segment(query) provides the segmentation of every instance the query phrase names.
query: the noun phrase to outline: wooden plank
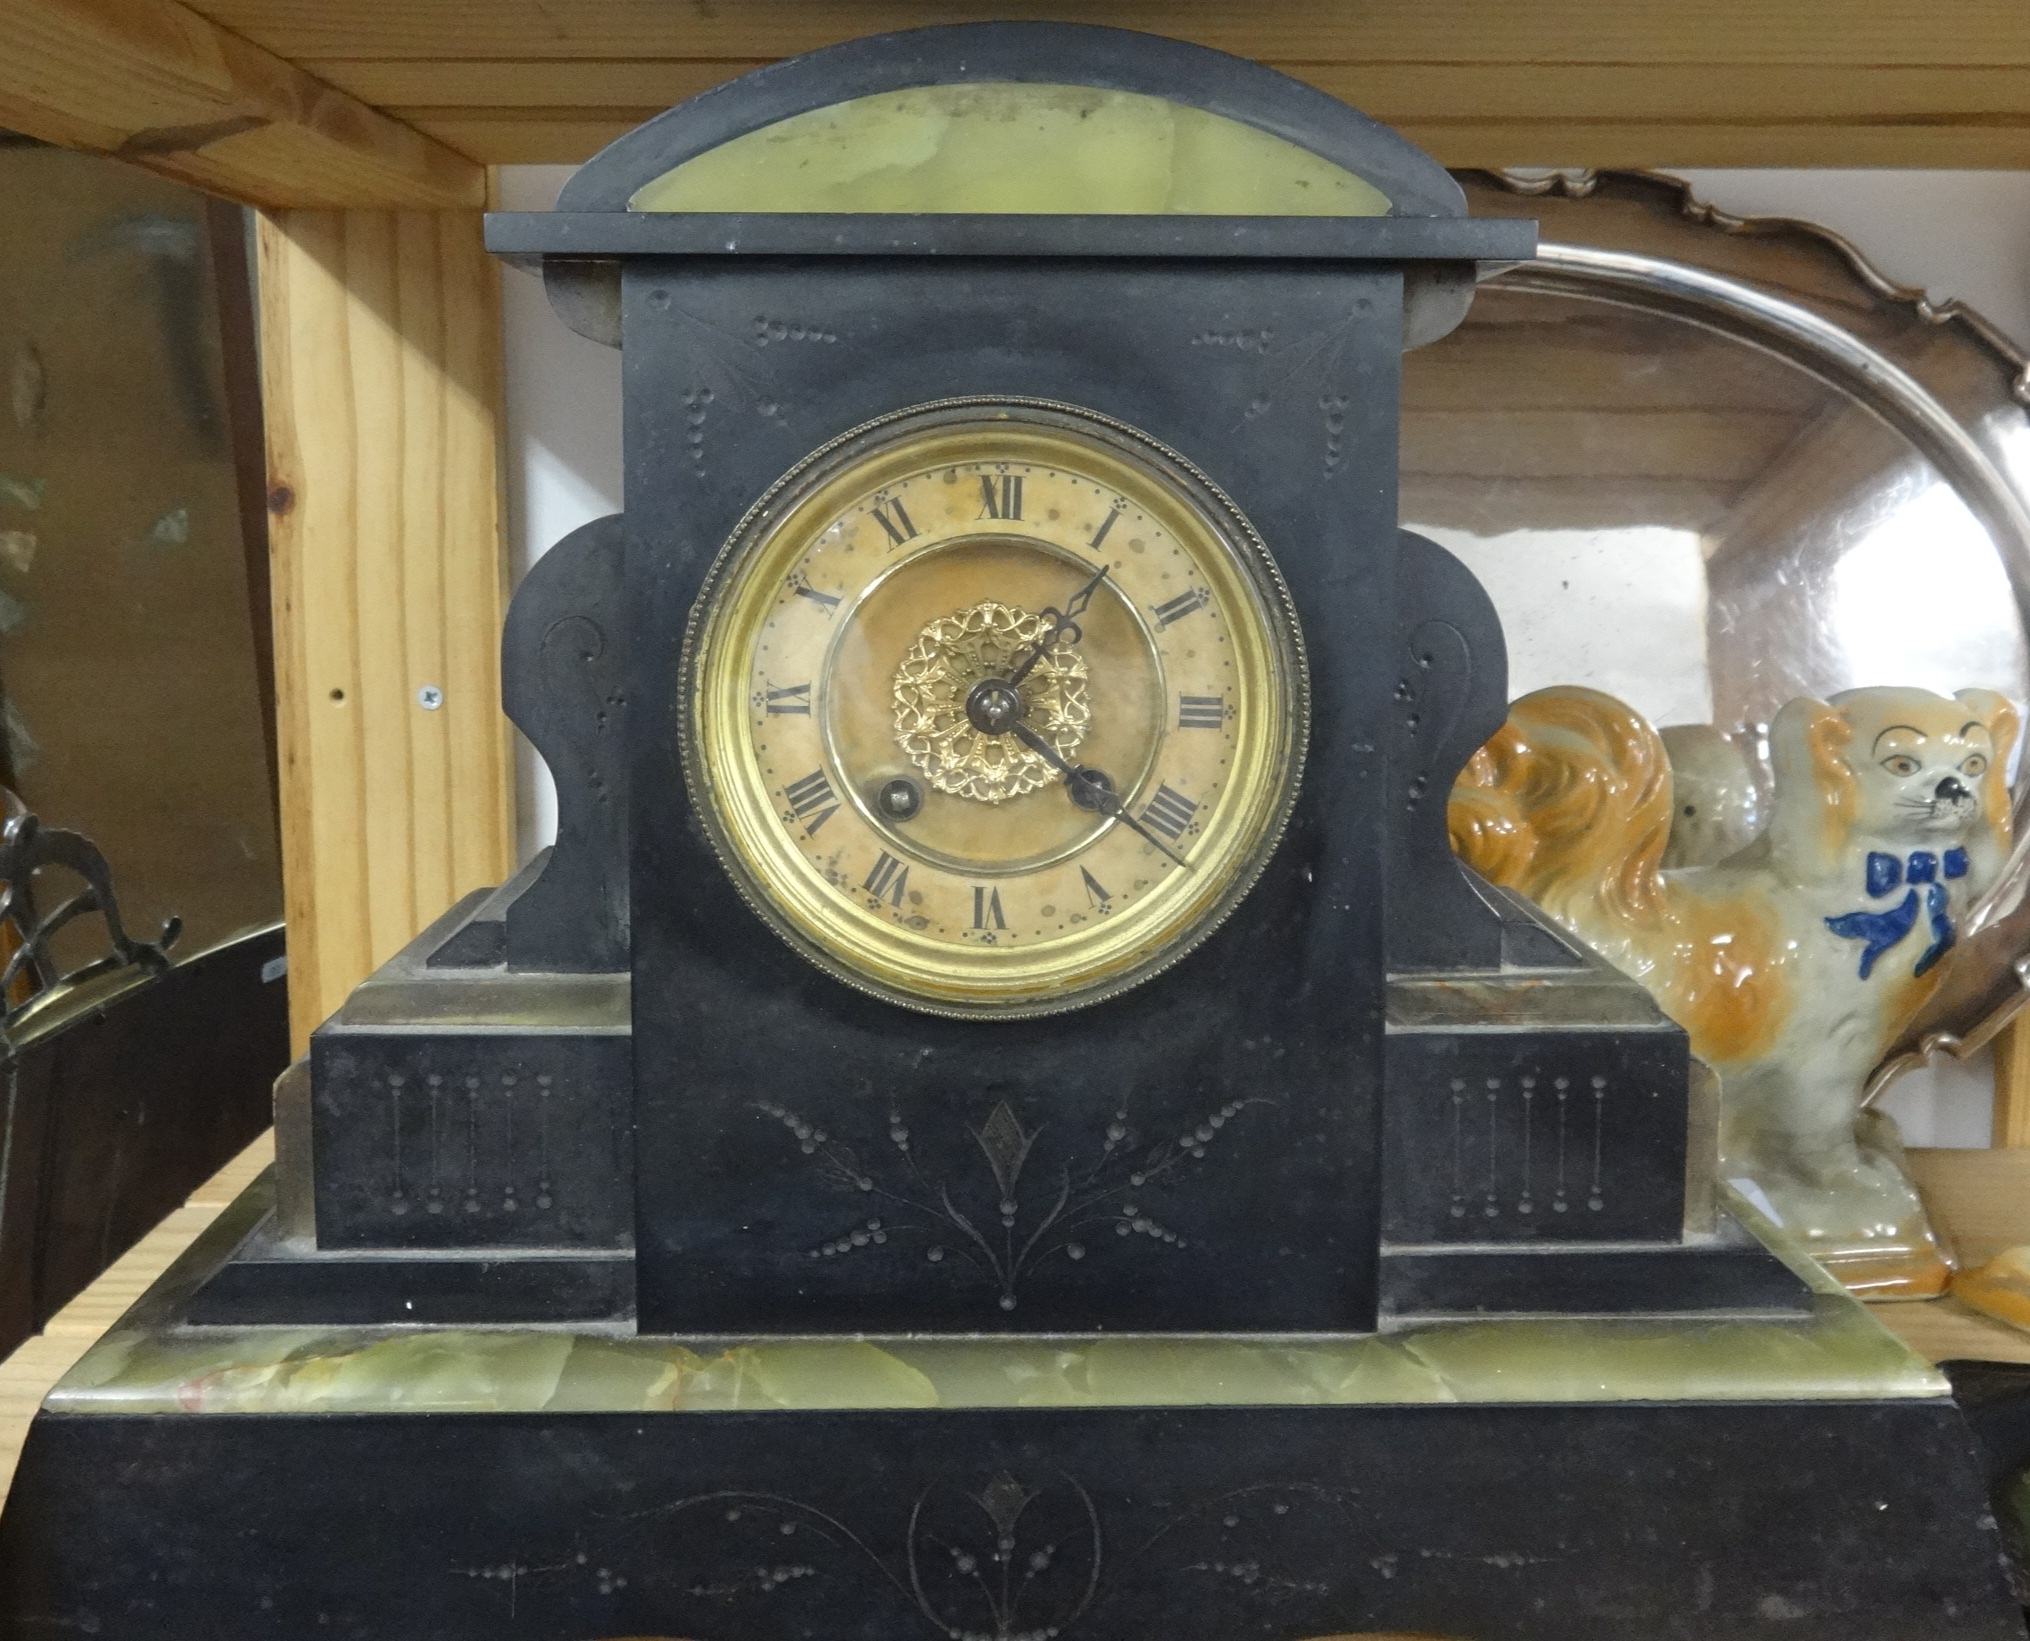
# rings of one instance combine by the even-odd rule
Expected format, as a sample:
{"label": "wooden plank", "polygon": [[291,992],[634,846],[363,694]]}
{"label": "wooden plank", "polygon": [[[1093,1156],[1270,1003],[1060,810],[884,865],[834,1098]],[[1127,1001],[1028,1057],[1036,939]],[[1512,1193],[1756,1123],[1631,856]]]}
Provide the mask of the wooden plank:
{"label": "wooden plank", "polygon": [[2030,132],[2011,126],[1872,123],[1730,124],[1721,105],[1713,121],[1699,124],[1647,126],[1577,119],[1543,123],[1410,120],[1386,122],[1447,167],[1493,169],[1542,165],[1637,169],[1797,167],[1960,169],[2015,169],[2030,166]]}
{"label": "wooden plank", "polygon": [[0,1365],[0,1495],[10,1481],[29,1422],[48,1390],[223,1209],[273,1158],[272,1134],[264,1134],[103,1274],[51,1320],[44,1334],[28,1341]]}
{"label": "wooden plank", "polygon": [[[1979,124],[1941,126],[1810,123],[1783,126],[1683,125],[1630,125],[1573,120],[1480,124],[1419,119],[1384,121],[1447,167],[1482,169],[1537,166],[1643,169],[1842,166],[1867,168],[2030,169],[2030,131]],[[523,111],[406,108],[393,111],[416,129],[485,164],[579,164],[663,108],[644,106],[611,110]]]}
{"label": "wooden plank", "polygon": [[[2030,79],[2012,68],[1704,64],[1695,71],[1646,63],[1582,64],[1364,61],[1356,37],[1343,43],[1351,60],[1276,65],[1385,121],[1466,118],[1482,122],[1609,120],[1632,124],[1699,124],[1716,118],[1716,90],[1726,119],[1766,124],[1843,122],[1880,124],[1958,120],[2030,122]],[[768,57],[550,61],[532,52],[519,58],[312,59],[301,66],[376,107],[483,112],[661,109],[767,63]]]}
{"label": "wooden plank", "polygon": [[1651,478],[1629,479],[1595,476],[1492,480],[1405,474],[1400,492],[1400,516],[1406,527],[1432,526],[1461,529],[1489,538],[1526,530],[1616,529],[1653,526],[1701,531],[1727,510],[1739,486]]}
{"label": "wooden plank", "polygon": [[547,118],[565,117],[576,111],[588,115],[633,109],[657,111],[768,63],[772,57],[541,61],[534,41],[522,56],[507,59],[343,58],[309,60],[301,66],[376,107],[408,106],[436,109],[446,117],[468,110],[495,118],[540,112]]}
{"label": "wooden plank", "polygon": [[1787,411],[1672,409],[1625,406],[1484,410],[1413,410],[1404,412],[1401,425],[1402,471],[1421,476],[1448,474],[1464,478],[1651,477],[1745,486],[1796,433],[1800,419]]}
{"label": "wooden plank", "polygon": [[[474,213],[299,212],[264,217],[259,237],[276,615],[285,894],[291,931],[292,1025],[298,1047],[356,983],[465,891],[501,880],[511,868],[513,831],[508,728],[499,708],[497,639],[506,599],[499,482],[499,285]],[[425,688],[442,692],[436,709],[422,704]]]}
{"label": "wooden plank", "polygon": [[1996,1088],[1991,1144],[1997,1148],[2030,1149],[2030,1019],[2020,1016],[1995,1038],[1994,1059]]}
{"label": "wooden plank", "polygon": [[1965,1266],[1983,1263],[2007,1247],[2030,1243],[2030,1152],[2000,1150],[1919,1148],[1909,1152],[1913,1177]]}
{"label": "wooden plank", "polygon": [[[1296,0],[1244,8],[1225,0],[1114,0],[1102,13],[1107,24],[1181,37],[1275,63],[1757,64],[2030,66],[2030,11],[2015,0],[1964,0],[1943,9],[1909,0],[1689,0],[1673,6],[1628,5],[1625,0],[1549,0],[1523,7],[1496,0],[1456,0],[1444,5],[1394,0],[1350,8],[1343,0]],[[1094,7],[1079,0],[732,0],[683,7],[657,0],[433,0],[198,0],[207,15],[290,59],[766,60],[885,30],[983,18],[1101,21]]]}
{"label": "wooden plank", "polygon": [[1974,1360],[2030,1364],[2030,1333],[2008,1326],[1948,1296],[1931,1301],[1872,1304],[1870,1312],[1917,1353],[1931,1361]]}
{"label": "wooden plank", "polygon": [[1782,366],[1731,341],[1722,342],[1676,320],[1610,308],[1602,302],[1526,298],[1532,311],[1556,305],[1568,316],[1562,325],[1508,322],[1520,303],[1497,284],[1483,288],[1466,324],[1445,341],[1404,356],[1404,408],[1421,412],[1560,408],[1570,411],[1678,410],[1788,412],[1803,420],[1823,406],[1827,391],[1795,369]]}
{"label": "wooden plank", "polygon": [[[2030,1151],[1917,1149],[1910,1152],[1911,1168],[1933,1217],[1955,1247],[1963,1267],[1982,1263],[2005,1247],[2030,1242]],[[1935,1301],[1876,1304],[1871,1313],[1919,1352],[1935,1361],[1966,1359],[2030,1363],[2030,1334],[1995,1320],[1949,1297]]]}
{"label": "wooden plank", "polygon": [[416,127],[444,144],[488,165],[576,165],[587,161],[607,145],[662,109],[646,108],[605,111],[571,110],[565,117],[529,116],[518,111],[504,118],[494,113],[474,119],[462,113],[453,118],[438,118],[426,112]]}
{"label": "wooden plank", "polygon": [[[1278,66],[1398,128],[1450,165],[1494,167],[1535,162],[1602,166],[1767,164],[2018,165],[2030,155],[2030,75],[1994,67],[1782,65],[1722,61],[1696,66],[1651,63],[1429,62],[1358,60],[1367,43],[1350,34],[1338,48],[1357,60],[1278,62]],[[314,59],[314,71],[461,151],[491,163],[577,162],[651,114],[761,64],[766,58],[542,61],[458,59]]]}
{"label": "wooden plank", "polygon": [[58,144],[110,153],[208,191],[267,206],[483,205],[485,176],[473,162],[171,0],[0,0],[0,124]]}

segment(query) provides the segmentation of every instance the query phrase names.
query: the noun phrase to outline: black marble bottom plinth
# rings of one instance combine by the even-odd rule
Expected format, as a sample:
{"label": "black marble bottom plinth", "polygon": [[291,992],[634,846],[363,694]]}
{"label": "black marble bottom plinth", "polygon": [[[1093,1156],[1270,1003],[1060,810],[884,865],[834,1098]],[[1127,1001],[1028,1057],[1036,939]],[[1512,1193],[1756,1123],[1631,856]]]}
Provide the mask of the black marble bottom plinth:
{"label": "black marble bottom plinth", "polygon": [[488,1415],[42,1415],[34,1424],[0,1534],[0,1637],[91,1636],[107,1641],[586,1641],[639,1636],[724,1641],[1089,1638],[1093,1641],[1283,1641],[1384,1632],[1489,1641],[2022,1641],[1971,1441],[1957,1411],[1944,1399],[1888,1402],[1250,1407]]}

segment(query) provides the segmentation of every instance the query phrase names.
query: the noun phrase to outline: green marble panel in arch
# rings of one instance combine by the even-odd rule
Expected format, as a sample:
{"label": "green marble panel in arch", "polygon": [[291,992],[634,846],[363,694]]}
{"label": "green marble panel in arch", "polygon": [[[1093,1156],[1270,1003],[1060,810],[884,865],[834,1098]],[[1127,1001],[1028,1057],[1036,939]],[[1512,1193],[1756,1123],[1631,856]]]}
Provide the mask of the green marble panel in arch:
{"label": "green marble panel in arch", "polygon": [[1354,217],[1387,215],[1391,201],[1368,181],[1288,141],[1236,120],[1150,95],[1072,85],[976,83],[915,88],[858,98],[792,116],[695,156],[640,187],[628,202],[631,211],[909,213],[1165,214]]}

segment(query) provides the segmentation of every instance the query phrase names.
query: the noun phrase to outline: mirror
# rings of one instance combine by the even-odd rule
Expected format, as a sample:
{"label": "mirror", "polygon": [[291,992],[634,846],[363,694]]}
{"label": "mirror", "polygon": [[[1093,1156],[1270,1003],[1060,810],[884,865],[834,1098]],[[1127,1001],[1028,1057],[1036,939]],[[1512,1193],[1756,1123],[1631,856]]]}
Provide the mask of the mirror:
{"label": "mirror", "polygon": [[1657,176],[1615,173],[1534,181],[1474,175],[1466,178],[1475,213],[1538,215],[1545,254],[1486,285],[1459,332],[1406,358],[1402,518],[1464,558],[1491,590],[1509,632],[1512,695],[1553,683],[1586,683],[1620,696],[1660,726],[1708,722],[1752,742],[1785,699],[1887,682],[1950,690],[1979,682],[2023,701],[2030,688],[2024,613],[2012,591],[2030,565],[2030,527],[2008,469],[2030,470],[2030,415],[2013,394],[2022,366],[1967,317],[1926,318],[1915,298],[1870,274],[1842,240],[1796,223],[1741,223],[1693,203],[1685,186]]}
{"label": "mirror", "polygon": [[[1833,232],[1791,220],[1735,218],[1697,201],[1686,183],[1650,173],[1461,174],[1474,214],[1536,216],[1544,240],[1540,257],[1484,285],[1467,321],[1449,338],[1405,357],[1402,520],[1459,555],[1489,588],[1509,638],[1512,698],[1550,684],[1587,684],[1623,698],[1658,726],[1706,725],[1766,777],[1767,724],[1786,699],[1884,683],[1951,691],[1976,684],[2030,701],[2030,512],[2030,373],[2011,343],[1976,314],[1888,282]],[[1986,1041],[2026,997],[2010,963],[2030,942],[2018,865],[1973,921],[1983,957],[1961,963],[1908,1042],[1966,1052]],[[2019,839],[2030,792],[2016,778]]]}

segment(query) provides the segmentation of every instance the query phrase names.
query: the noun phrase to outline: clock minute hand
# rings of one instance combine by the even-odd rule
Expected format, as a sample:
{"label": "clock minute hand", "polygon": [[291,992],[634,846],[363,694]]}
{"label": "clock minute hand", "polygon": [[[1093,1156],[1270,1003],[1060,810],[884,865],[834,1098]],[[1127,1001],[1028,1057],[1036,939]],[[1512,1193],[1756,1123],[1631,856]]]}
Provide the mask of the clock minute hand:
{"label": "clock minute hand", "polygon": [[1050,620],[1050,625],[1038,635],[1024,659],[1007,680],[1011,687],[1018,687],[1063,634],[1069,632],[1073,643],[1078,643],[1083,634],[1074,621],[1087,607],[1096,588],[1108,573],[1110,567],[1103,565],[1090,580],[1069,599],[1064,609],[1047,608],[1041,613]]}
{"label": "clock minute hand", "polygon": [[1071,765],[1040,733],[1018,721],[1011,726],[1011,732],[1027,746],[1061,772],[1068,787],[1076,784],[1100,811],[1126,824],[1180,867],[1191,870],[1191,863],[1166,845],[1128,811],[1111,788],[1086,778],[1085,772]]}

